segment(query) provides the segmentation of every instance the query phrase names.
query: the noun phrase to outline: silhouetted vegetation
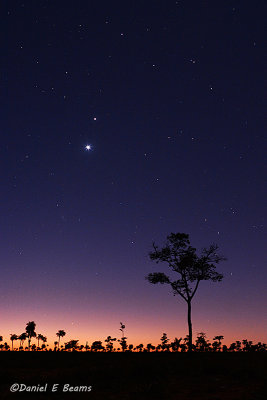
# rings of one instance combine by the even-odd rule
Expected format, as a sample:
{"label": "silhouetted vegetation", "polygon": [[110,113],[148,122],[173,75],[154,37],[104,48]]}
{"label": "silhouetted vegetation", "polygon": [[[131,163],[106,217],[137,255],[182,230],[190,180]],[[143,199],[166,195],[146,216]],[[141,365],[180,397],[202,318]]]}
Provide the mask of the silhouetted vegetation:
{"label": "silhouetted vegetation", "polygon": [[66,334],[67,333],[63,330],[59,330],[56,334],[58,337],[58,348],[60,344],[60,338],[65,336]]}
{"label": "silhouetted vegetation", "polygon": [[[137,399],[204,400],[211,399],[262,400],[266,398],[267,348],[265,343],[254,343],[246,339],[234,342],[227,346],[223,343],[224,335],[216,335],[210,342],[204,332],[199,332],[194,343],[189,344],[189,336],[171,339],[164,331],[157,344],[128,344],[125,335],[125,325],[121,321],[119,328],[122,337],[118,339],[109,335],[104,341],[96,340],[89,344],[79,344],[79,339],[71,339],[60,346],[60,339],[66,335],[65,330],[59,330],[56,335],[59,340],[54,342],[54,347],[50,348],[44,335],[35,333],[36,323],[32,321],[26,324],[25,334],[10,334],[11,348],[0,335],[0,372],[1,376],[0,393],[6,399],[14,399],[14,393],[10,393],[9,388],[15,381],[26,385],[47,384],[51,387],[55,382],[62,386],[67,382],[74,386],[79,385],[92,385],[93,390],[90,394],[91,400],[111,399]],[[84,398],[84,394],[68,393],[68,399]],[[34,393],[34,398],[50,398],[48,394]],[[30,393],[22,392],[19,397],[27,400]],[[23,342],[28,338],[28,347],[23,348]],[[55,392],[54,397],[59,398]],[[234,397],[231,396],[234,390]]]}
{"label": "silhouetted vegetation", "polygon": [[[100,340],[93,341],[90,347],[87,341],[85,345],[80,345],[78,339],[73,339],[59,346],[59,341],[55,341],[53,351],[47,344],[47,337],[41,334],[36,335],[35,330],[36,324],[32,321],[26,324],[26,332],[20,335],[10,334],[10,340],[12,344],[11,349],[7,342],[1,343],[0,346],[1,351],[22,351],[26,350],[31,351],[52,351],[59,352],[69,351],[109,352],[125,352],[129,353],[134,352],[187,352],[191,350],[195,352],[263,352],[267,351],[267,345],[261,342],[255,343],[246,339],[240,341],[236,341],[227,346],[222,343],[224,338],[223,334],[214,337],[212,343],[208,340],[204,332],[198,333],[195,342],[190,345],[188,335],[184,338],[176,338],[172,341],[168,338],[167,333],[163,333],[159,344],[155,345],[148,343],[146,346],[142,343],[135,346],[127,343],[127,339],[124,334],[125,326],[121,321],[120,323],[121,339],[113,338],[109,335],[104,341],[104,346]],[[60,338],[66,335],[65,330],[59,330],[56,335]],[[29,342],[28,347],[23,348],[23,343],[27,337]],[[19,346],[15,348],[13,342],[19,340]],[[30,342],[34,337],[37,341],[37,345]],[[120,348],[115,347],[115,342],[119,342]],[[3,336],[0,336],[0,342],[3,342]],[[40,348],[40,341],[44,342]]]}
{"label": "silhouetted vegetation", "polygon": [[188,340],[188,350],[192,351],[192,332],[191,309],[191,302],[199,286],[200,281],[206,280],[210,280],[214,282],[222,280],[223,275],[216,271],[216,264],[227,259],[217,254],[218,246],[213,244],[206,248],[202,249],[200,257],[196,254],[196,249],[190,245],[189,235],[184,233],[171,233],[167,238],[167,242],[161,249],[153,243],[154,251],[149,253],[150,259],[157,263],[161,262],[166,263],[171,270],[179,275],[179,280],[172,279],[163,272],[150,273],[146,278],[151,284],[168,284],[171,286],[174,296],[178,294],[186,301],[188,310],[188,327],[189,331]]}
{"label": "silhouetted vegetation", "polygon": [[[72,339],[62,344],[62,339],[67,333],[63,330],[58,330],[56,334],[57,339],[50,348],[46,337],[41,333],[36,334],[36,322],[30,321],[26,324],[25,331],[19,335],[12,333],[10,336],[11,346],[0,337],[0,371],[4,396],[10,398],[9,386],[15,381],[31,384],[42,384],[58,382],[62,384],[68,382],[92,385],[95,391],[89,394],[91,399],[159,399],[202,400],[212,398],[219,400],[231,398],[232,388],[241,395],[233,398],[248,400],[263,399],[267,390],[264,379],[267,365],[266,358],[267,347],[265,343],[255,343],[246,339],[236,341],[227,346],[223,343],[224,335],[216,335],[210,342],[205,332],[198,332],[194,343],[192,337],[191,302],[202,280],[220,281],[223,276],[215,271],[216,264],[225,259],[217,254],[217,245],[212,245],[207,249],[203,249],[199,257],[196,253],[196,249],[190,246],[189,235],[179,233],[168,236],[166,246],[160,249],[154,244],[154,251],[150,253],[150,259],[159,262],[166,262],[172,271],[179,274],[179,280],[174,280],[161,272],[151,273],[145,278],[152,283],[170,284],[174,294],[178,294],[187,302],[189,335],[171,340],[164,331],[157,344],[148,343],[128,344],[125,334],[126,325],[121,321],[119,326],[120,338],[108,335],[104,342],[96,339],[91,343],[80,344],[78,339]],[[68,393],[68,398],[76,400],[82,396]],[[28,393],[20,393],[20,398],[28,398]],[[1,372],[1,366],[5,364],[7,368]],[[24,347],[25,340],[28,340],[28,346]],[[211,392],[217,396],[209,397]],[[92,381],[88,383],[88,375]]]}
{"label": "silhouetted vegetation", "polygon": [[[204,332],[199,332],[194,343],[189,346],[189,336],[171,339],[164,331],[157,345],[141,343],[135,346],[127,343],[125,335],[125,325],[120,322],[121,339],[109,335],[104,341],[96,340],[89,344],[79,344],[79,339],[72,339],[59,346],[59,341],[66,332],[60,329],[56,335],[60,339],[55,342],[53,348],[48,347],[46,335],[35,334],[36,323],[32,321],[26,325],[26,332],[20,335],[10,334],[11,346],[0,337],[0,373],[1,377],[0,394],[6,399],[14,399],[14,393],[10,393],[10,386],[15,382],[31,385],[43,385],[47,384],[51,387],[56,382],[62,387],[67,382],[74,386],[79,385],[91,385],[93,389],[90,393],[90,399],[95,400],[107,399],[130,400],[138,399],[145,400],[153,399],[188,400],[226,399],[245,400],[262,400],[266,398],[267,390],[266,378],[267,370],[267,347],[265,343],[255,343],[246,339],[234,342],[227,346],[223,343],[224,335],[216,335],[210,342]],[[49,398],[50,394],[33,393],[33,397],[28,392],[20,392],[19,397],[23,399],[34,398],[43,399]],[[84,394],[68,393],[68,399],[84,398]],[[28,338],[28,347],[23,348],[23,342]],[[60,393],[55,393],[53,397],[60,398]]]}
{"label": "silhouetted vegetation", "polygon": [[37,336],[35,330],[36,325],[34,321],[31,321],[26,324],[26,335],[28,339],[28,350],[30,350],[31,346],[31,342],[32,338]]}

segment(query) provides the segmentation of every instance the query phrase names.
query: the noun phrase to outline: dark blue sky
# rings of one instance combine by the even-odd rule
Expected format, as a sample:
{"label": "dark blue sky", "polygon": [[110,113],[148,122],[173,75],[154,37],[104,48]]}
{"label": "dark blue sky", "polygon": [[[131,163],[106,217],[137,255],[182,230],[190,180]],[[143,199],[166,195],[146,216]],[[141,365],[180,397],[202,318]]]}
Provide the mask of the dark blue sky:
{"label": "dark blue sky", "polygon": [[[226,274],[222,284],[203,285],[196,297],[195,329],[206,331],[212,335],[225,330],[225,335],[250,335],[264,339],[262,316],[266,283],[264,242],[266,208],[265,203],[266,151],[264,133],[264,83],[263,60],[265,7],[263,1],[117,1],[19,1],[5,2],[5,22],[2,27],[2,36],[6,38],[2,64],[1,217],[1,304],[5,308],[3,330],[23,330],[26,322],[33,319],[52,330],[65,329],[77,336],[86,337],[93,324],[97,336],[107,333],[101,323],[109,317],[110,335],[122,319],[136,338],[154,336],[153,324],[160,319],[165,328],[159,326],[157,335],[167,330],[175,335],[186,333],[185,305],[170,296],[167,289],[150,286],[144,279],[145,274],[156,270],[147,257],[153,240],[162,243],[169,232],[189,232],[193,246],[200,247],[216,242],[229,261],[218,268]],[[84,149],[87,143],[93,147],[89,152]],[[258,322],[258,331],[249,331]],[[90,329],[84,321],[91,319]]]}

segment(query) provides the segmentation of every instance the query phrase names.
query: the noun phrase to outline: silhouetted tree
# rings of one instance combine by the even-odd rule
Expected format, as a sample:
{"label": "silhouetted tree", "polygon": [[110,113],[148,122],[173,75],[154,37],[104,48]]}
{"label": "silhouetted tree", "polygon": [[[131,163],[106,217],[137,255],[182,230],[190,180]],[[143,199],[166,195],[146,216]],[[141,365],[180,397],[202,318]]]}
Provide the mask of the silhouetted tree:
{"label": "silhouetted tree", "polygon": [[195,344],[196,350],[203,352],[208,350],[210,345],[207,340],[206,338],[206,334],[203,332],[201,332],[197,334],[196,345]]}
{"label": "silhouetted tree", "polygon": [[137,344],[136,348],[139,352],[143,352],[142,351],[144,347],[144,346],[142,343],[138,345]]}
{"label": "silhouetted tree", "polygon": [[241,350],[242,352],[241,343],[240,341],[236,341],[235,343],[235,347],[236,351],[240,352]]}
{"label": "silhouetted tree", "polygon": [[39,349],[39,343],[40,339],[43,343],[47,342],[47,338],[43,335],[42,334],[38,334],[37,337],[37,342],[38,344],[37,345]]}
{"label": "silhouetted tree", "polygon": [[94,341],[91,346],[91,351],[97,352],[98,351],[104,350],[104,347],[102,345],[102,341]]}
{"label": "silhouetted tree", "polygon": [[262,351],[260,352],[265,351],[267,350],[267,345],[264,343],[258,342],[256,346],[257,346],[257,351]]}
{"label": "silhouetted tree", "polygon": [[105,338],[106,345],[106,349],[108,352],[112,352],[114,347],[114,346],[113,342],[117,340],[116,338],[112,338],[111,336],[108,336],[106,340]]}
{"label": "silhouetted tree", "polygon": [[8,342],[4,342],[4,347],[5,351],[7,351],[11,348],[10,347],[7,343]]}
{"label": "silhouetted tree", "polygon": [[60,343],[60,338],[65,336],[66,334],[67,333],[63,330],[59,330],[56,334],[57,337],[58,335],[58,348]]}
{"label": "silhouetted tree", "polygon": [[246,339],[242,340],[243,347],[243,351],[249,351],[253,350],[252,345],[252,341],[247,341],[249,340]]}
{"label": "silhouetted tree", "polygon": [[37,346],[39,349],[39,343],[41,339],[42,341],[43,335],[41,334],[37,334]]}
{"label": "silhouetted tree", "polygon": [[79,340],[72,340],[66,343],[65,344],[65,348],[66,350],[71,349],[73,351],[75,351],[77,348]]}
{"label": "silhouetted tree", "polygon": [[150,343],[148,343],[146,347],[146,350],[149,352],[155,350],[155,346],[154,346]]}
{"label": "silhouetted tree", "polygon": [[124,332],[125,326],[121,321],[120,323],[120,330],[122,333],[122,337],[124,337]]}
{"label": "silhouetted tree", "polygon": [[18,340],[18,335],[14,334],[10,334],[10,340],[12,344],[12,347],[11,348],[13,352],[13,342],[17,340]]}
{"label": "silhouetted tree", "polygon": [[183,338],[177,339],[179,338],[175,338],[173,342],[171,342],[170,346],[173,352],[178,352],[180,347],[180,343],[182,339]]}
{"label": "silhouetted tree", "polygon": [[123,336],[121,339],[122,340],[118,340],[121,346],[122,351],[124,352],[127,348],[128,347],[127,342],[127,338]]}
{"label": "silhouetted tree", "polygon": [[154,251],[149,253],[150,259],[157,263],[162,262],[167,263],[171,270],[179,274],[179,279],[173,280],[163,272],[150,273],[146,278],[150,283],[155,284],[159,283],[164,284],[168,284],[171,286],[174,296],[178,294],[186,301],[188,310],[187,315],[189,334],[188,350],[192,351],[192,332],[191,309],[191,302],[198,288],[200,281],[205,280],[210,280],[214,282],[222,280],[223,275],[216,271],[216,264],[222,261],[226,258],[217,254],[218,246],[213,244],[208,248],[204,248],[199,257],[196,252],[196,249],[190,245],[189,235],[184,233],[171,233],[167,238],[165,246],[160,249],[153,243]]}
{"label": "silhouetted tree", "polygon": [[221,342],[224,338],[224,336],[220,335],[216,336],[212,339],[214,340],[213,344],[212,344],[215,351],[221,351]]}
{"label": "silhouetted tree", "polygon": [[23,347],[23,345],[24,341],[27,339],[27,335],[24,331],[21,335],[20,334],[18,338],[20,341],[20,347],[24,348]]}
{"label": "silhouetted tree", "polygon": [[37,348],[39,348],[39,342],[41,338],[42,334],[37,334]]}
{"label": "silhouetted tree", "polygon": [[157,353],[160,349],[161,351],[161,345],[159,343],[156,347],[156,351]]}
{"label": "silhouetted tree", "polygon": [[234,343],[231,343],[229,347],[229,351],[235,351],[236,349],[236,342],[232,342]]}
{"label": "silhouetted tree", "polygon": [[126,342],[127,337],[124,336],[124,332],[125,326],[121,321],[120,324],[120,331],[122,332],[122,336],[120,341],[119,339],[118,341],[120,344],[123,352],[127,349],[128,345],[127,347],[127,340]]}
{"label": "silhouetted tree", "polygon": [[35,329],[36,325],[34,321],[31,321],[26,324],[26,332],[28,340],[28,349],[30,352],[30,346],[32,337],[36,337],[36,334]]}
{"label": "silhouetted tree", "polygon": [[181,345],[180,343],[180,348],[181,352],[185,352],[187,348],[187,347],[186,343],[182,343]]}
{"label": "silhouetted tree", "polygon": [[169,346],[168,344],[169,340],[166,333],[163,333],[163,335],[160,340],[161,340],[161,347],[162,351],[166,351],[164,350],[168,351],[169,350]]}

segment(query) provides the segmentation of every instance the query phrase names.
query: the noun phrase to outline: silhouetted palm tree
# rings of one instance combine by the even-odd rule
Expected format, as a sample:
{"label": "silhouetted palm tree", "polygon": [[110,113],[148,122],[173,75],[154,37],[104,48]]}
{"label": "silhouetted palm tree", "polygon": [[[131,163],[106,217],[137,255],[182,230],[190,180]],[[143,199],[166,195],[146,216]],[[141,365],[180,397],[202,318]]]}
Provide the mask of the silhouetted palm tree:
{"label": "silhouetted palm tree", "polygon": [[12,343],[12,352],[13,350],[13,342],[17,340],[18,340],[18,335],[14,334],[10,334],[10,339]]}
{"label": "silhouetted palm tree", "polygon": [[20,348],[22,347],[23,349],[23,344],[27,337],[27,335],[24,331],[21,335],[20,334],[18,338],[20,341]]}
{"label": "silhouetted palm tree", "polygon": [[43,335],[42,334],[38,334],[37,337],[37,339],[38,345],[37,345],[39,349],[39,343],[40,339],[43,343],[47,342],[47,338]]}
{"label": "silhouetted palm tree", "polygon": [[36,337],[36,334],[35,329],[36,325],[34,321],[29,321],[26,325],[26,332],[28,339],[28,349],[30,352],[30,346],[32,337]]}
{"label": "silhouetted palm tree", "polygon": [[39,349],[39,341],[41,340],[42,334],[38,334],[37,337],[37,346]]}
{"label": "silhouetted palm tree", "polygon": [[56,334],[57,337],[58,335],[58,348],[60,343],[60,338],[65,336],[66,334],[67,333],[63,330],[59,330]]}

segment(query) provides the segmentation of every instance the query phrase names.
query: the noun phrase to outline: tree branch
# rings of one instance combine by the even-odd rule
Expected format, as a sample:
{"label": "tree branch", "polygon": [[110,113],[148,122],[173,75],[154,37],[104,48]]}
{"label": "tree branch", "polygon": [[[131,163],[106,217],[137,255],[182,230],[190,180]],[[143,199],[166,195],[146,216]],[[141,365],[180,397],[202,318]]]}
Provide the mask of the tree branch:
{"label": "tree branch", "polygon": [[193,289],[192,296],[191,294],[190,300],[192,300],[196,292],[200,282],[200,279],[198,279],[194,290]]}

